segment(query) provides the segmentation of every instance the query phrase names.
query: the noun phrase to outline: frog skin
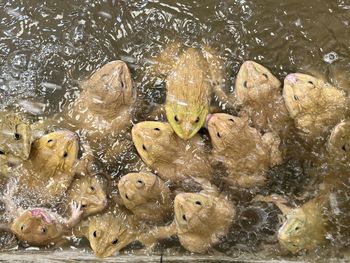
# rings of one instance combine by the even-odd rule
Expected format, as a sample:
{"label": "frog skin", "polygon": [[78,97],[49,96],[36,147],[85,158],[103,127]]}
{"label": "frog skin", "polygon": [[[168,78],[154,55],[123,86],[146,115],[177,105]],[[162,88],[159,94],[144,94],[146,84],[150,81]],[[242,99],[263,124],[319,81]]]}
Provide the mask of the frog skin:
{"label": "frog skin", "polygon": [[6,210],[9,214],[10,222],[1,224],[1,229],[11,232],[16,235],[18,239],[26,242],[31,245],[38,246],[46,246],[61,242],[64,236],[69,234],[72,228],[79,223],[82,213],[80,204],[72,202],[71,207],[72,213],[70,219],[65,219],[56,213],[46,208],[38,207],[25,209],[18,207],[13,200],[13,188],[12,190],[8,190],[6,194],[0,198],[5,205]]}
{"label": "frog skin", "polygon": [[183,140],[176,135],[169,123],[148,121],[139,123],[133,126],[132,131],[132,139],[138,153],[142,159],[149,167],[155,171],[159,177],[165,181],[170,181],[176,187],[183,187],[192,177],[199,178],[203,178],[210,180],[212,176],[212,169],[209,160],[209,155],[206,151],[202,140],[198,135],[186,141]]}
{"label": "frog skin", "polygon": [[164,181],[154,174],[149,172],[140,172],[138,173],[130,173],[124,176],[119,180],[118,185],[119,193],[124,204],[135,216],[141,220],[149,222],[149,224],[156,224],[168,222],[172,215],[173,207],[173,197],[169,188]]}
{"label": "frog skin", "polygon": [[282,155],[279,149],[280,141],[279,137],[273,133],[266,133],[263,135],[257,130],[249,126],[247,119],[230,115],[223,113],[218,113],[208,116],[208,127],[209,133],[213,146],[213,159],[223,163],[227,167],[228,177],[224,180],[233,185],[237,185],[241,187],[249,188],[257,186],[263,186],[265,183],[265,173],[269,168],[282,163]]}
{"label": "frog skin", "polygon": [[125,139],[130,128],[131,128],[132,106],[134,102],[134,92],[130,72],[125,62],[117,60],[108,63],[95,71],[90,78],[82,82],[82,90],[78,98],[64,110],[64,114],[70,126],[69,129],[80,130],[83,137],[89,144],[94,153],[102,151],[104,156],[100,160],[108,162],[122,152],[132,146],[131,140]]}
{"label": "frog skin", "polygon": [[106,208],[108,203],[107,196],[105,192],[103,183],[101,178],[98,177],[98,175],[86,175],[75,178],[67,192],[67,197],[68,195],[67,202],[70,203],[74,202],[76,203],[80,203],[82,208],[83,213],[82,217],[87,217],[94,214],[101,212]]}
{"label": "frog skin", "polygon": [[79,147],[78,136],[73,132],[66,130],[59,130],[54,132],[49,133],[34,141],[29,159],[14,171],[19,177],[19,183],[23,190],[21,194],[27,194],[35,199],[39,199],[48,203],[52,201],[56,201],[64,195],[73,180],[75,173],[75,167],[77,164],[77,159]]}
{"label": "frog skin", "polygon": [[167,92],[165,106],[165,110],[168,121],[178,136],[183,139],[187,140],[194,136],[204,124],[206,116],[209,111],[210,103],[213,93],[220,98],[227,98],[221,88],[225,81],[223,74],[223,64],[220,60],[209,47],[205,47],[200,50],[189,48],[181,50],[181,45],[174,43],[166,48],[156,59],[156,71],[166,76],[166,82]]}
{"label": "frog skin", "polygon": [[282,94],[282,86],[280,81],[265,67],[253,61],[245,61],[241,66],[236,78],[235,87],[235,96],[238,104],[241,110],[239,114],[248,116],[251,121],[252,126],[257,129],[264,132],[271,131],[282,134],[288,131],[291,124],[291,119],[286,108]]}
{"label": "frog skin", "polygon": [[312,139],[321,137],[322,138],[329,133],[330,129],[336,125],[337,123],[345,118],[348,111],[348,99],[344,92],[319,79],[309,75],[298,73],[294,73],[287,76],[284,81],[283,95],[286,106],[289,113],[294,122],[295,126],[303,137]]}

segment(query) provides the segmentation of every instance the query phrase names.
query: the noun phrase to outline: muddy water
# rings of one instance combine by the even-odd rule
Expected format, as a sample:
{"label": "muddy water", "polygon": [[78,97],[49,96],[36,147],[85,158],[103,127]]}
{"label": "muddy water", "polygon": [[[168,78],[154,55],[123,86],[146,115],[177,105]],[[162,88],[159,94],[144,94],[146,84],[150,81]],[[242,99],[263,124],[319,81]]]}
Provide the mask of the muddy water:
{"label": "muddy water", "polygon": [[[146,74],[151,58],[164,49],[167,44],[176,41],[181,42],[188,46],[197,47],[205,43],[217,49],[219,55],[225,62],[227,85],[227,92],[233,92],[235,76],[242,62],[248,59],[257,61],[271,69],[273,73],[281,79],[288,73],[298,71],[319,75],[348,92],[350,79],[350,2],[346,0],[322,0],[306,1],[300,0],[278,1],[271,0],[261,1],[247,0],[153,1],[149,0],[121,1],[116,0],[100,1],[0,0],[0,108],[17,105],[37,116],[49,116],[62,110],[63,106],[70,103],[79,90],[78,82],[87,77],[96,69],[109,61],[120,59],[127,61],[132,73],[138,99],[143,102],[142,106],[146,109],[163,102],[165,93],[163,79]],[[294,174],[298,183],[304,169],[299,159],[291,162],[275,174]],[[290,184],[282,189],[298,192],[298,186]],[[122,169],[115,172],[115,177],[120,175]]]}

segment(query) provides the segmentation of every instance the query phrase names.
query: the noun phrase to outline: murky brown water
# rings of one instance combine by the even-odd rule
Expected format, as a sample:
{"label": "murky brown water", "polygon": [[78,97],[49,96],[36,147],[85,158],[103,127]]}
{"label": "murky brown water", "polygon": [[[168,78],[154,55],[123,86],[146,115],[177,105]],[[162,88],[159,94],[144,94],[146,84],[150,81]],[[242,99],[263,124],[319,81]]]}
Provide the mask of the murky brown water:
{"label": "murky brown water", "polygon": [[[78,1],[0,0],[0,108],[15,104],[21,105],[39,115],[48,116],[62,109],[63,105],[70,102],[79,89],[78,82],[109,61],[120,59],[127,61],[132,71],[134,85],[137,90],[137,97],[144,102],[146,108],[163,101],[165,92],[163,79],[149,76],[146,71],[150,58],[164,49],[167,44],[175,41],[182,42],[189,46],[197,47],[205,43],[216,48],[220,56],[225,61],[227,84],[227,91],[233,91],[235,77],[242,62],[246,60],[255,60],[271,69],[274,74],[282,80],[288,73],[299,71],[321,75],[348,92],[350,87],[345,84],[350,82],[350,2],[346,0],[320,0],[308,1],[300,0],[278,1],[231,0],[169,1],[144,0],[126,1],[111,0],[105,1]],[[303,164],[298,160],[292,161],[274,174],[293,174],[299,184],[303,171]],[[297,185],[289,184],[286,189],[295,192],[301,191]],[[118,176],[120,171],[116,171],[114,175]],[[273,187],[281,188],[278,183]]]}

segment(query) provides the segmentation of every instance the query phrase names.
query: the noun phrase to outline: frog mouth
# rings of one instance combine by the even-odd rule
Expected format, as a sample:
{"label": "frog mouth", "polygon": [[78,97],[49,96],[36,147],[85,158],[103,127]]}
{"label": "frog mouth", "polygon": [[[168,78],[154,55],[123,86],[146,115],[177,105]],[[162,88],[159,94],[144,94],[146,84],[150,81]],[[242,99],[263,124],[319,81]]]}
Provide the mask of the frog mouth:
{"label": "frog mouth", "polygon": [[53,224],[53,220],[50,217],[43,209],[39,208],[35,208],[30,210],[32,217],[39,218],[39,217],[43,219],[46,223],[51,224]]}

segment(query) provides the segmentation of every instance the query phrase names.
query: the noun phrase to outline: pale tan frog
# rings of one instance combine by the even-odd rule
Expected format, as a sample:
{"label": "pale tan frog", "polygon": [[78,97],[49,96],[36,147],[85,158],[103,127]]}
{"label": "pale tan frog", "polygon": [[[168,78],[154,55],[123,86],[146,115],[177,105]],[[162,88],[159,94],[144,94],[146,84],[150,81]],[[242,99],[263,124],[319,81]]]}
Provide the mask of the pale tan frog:
{"label": "pale tan frog", "polygon": [[263,132],[272,131],[281,134],[287,131],[291,123],[291,119],[286,108],[282,94],[282,86],[280,81],[265,67],[253,61],[245,61],[241,66],[236,78],[235,87],[235,92],[236,102],[241,109],[240,115],[247,115],[251,121],[253,127]]}
{"label": "pale tan frog", "polygon": [[230,184],[248,188],[257,186],[261,186],[265,184],[265,173],[269,168],[282,163],[282,155],[279,149],[280,141],[279,137],[273,133],[266,133],[263,135],[257,130],[249,126],[247,119],[242,117],[237,117],[223,113],[219,113],[208,116],[208,128],[213,147],[213,159],[226,165],[228,176],[225,180]]}
{"label": "pale tan frog", "polygon": [[79,150],[78,136],[74,133],[67,130],[61,130],[49,133],[36,140],[33,144],[31,153],[29,159],[14,171],[19,177],[19,182],[22,188],[21,194],[28,195],[41,201],[48,202],[61,198],[72,182],[76,172],[75,167],[77,163],[78,150]]}
{"label": "pale tan frog", "polygon": [[65,109],[65,115],[69,123],[74,129],[82,131],[91,147],[94,153],[102,151],[101,161],[108,162],[117,156],[118,154],[132,145],[126,134],[131,127],[132,105],[134,101],[134,95],[131,77],[127,64],[119,59],[108,63],[95,71],[90,78],[82,83],[82,90],[79,97]]}
{"label": "pale tan frog", "polygon": [[1,229],[14,233],[17,237],[19,239],[26,242],[31,245],[40,246],[46,246],[55,244],[63,241],[63,237],[70,234],[70,230],[79,222],[82,214],[81,205],[76,203],[71,203],[71,209],[72,213],[70,218],[66,220],[56,213],[46,208],[41,207],[29,208],[24,210],[20,207],[17,207],[13,199],[14,191],[19,191],[12,187],[0,200],[5,203],[6,210],[9,214],[9,223],[1,223]]}
{"label": "pale tan frog", "polygon": [[350,122],[349,120],[345,120],[336,125],[333,129],[329,138],[327,142],[327,148],[328,154],[331,159],[339,161],[344,162],[348,161],[350,158]]}
{"label": "pale tan frog", "polygon": [[222,61],[207,47],[197,50],[193,48],[181,48],[180,44],[175,43],[168,46],[156,59],[156,64],[160,73],[166,76],[166,82],[167,92],[165,106],[165,110],[168,121],[175,132],[181,138],[187,140],[194,136],[204,124],[206,116],[209,111],[210,101],[213,94],[217,95],[220,99],[227,98],[221,88],[225,81]]}
{"label": "pale tan frog", "polygon": [[104,189],[105,188],[102,181],[102,178],[99,178],[98,175],[83,175],[75,178],[68,190],[67,195],[67,202],[70,203],[74,202],[79,204],[80,202],[83,213],[82,217],[87,217],[102,211],[106,208],[108,203],[107,196]]}
{"label": "pale tan frog", "polygon": [[231,225],[235,221],[236,210],[233,204],[223,195],[219,194],[214,186],[209,185],[205,185],[204,190],[199,193],[180,193],[175,198],[174,204],[175,218],[173,223],[168,226],[160,227],[156,227],[145,234],[141,234],[138,239],[144,244],[149,245],[157,240],[166,238],[175,235],[177,235],[182,246],[189,251],[199,253],[205,253],[212,247],[220,242],[227,234]]}
{"label": "pale tan frog", "polygon": [[155,224],[169,221],[173,211],[173,197],[170,190],[163,180],[154,174],[147,172],[140,172],[138,173],[130,173],[124,176],[119,180],[118,185],[119,193],[126,208],[128,208],[138,219],[146,221],[152,224]]}
{"label": "pale tan frog", "polygon": [[342,91],[321,80],[309,75],[298,73],[294,73],[287,76],[284,81],[283,95],[288,112],[293,119],[296,127],[305,138],[313,138],[322,137],[329,132],[329,130],[346,117],[348,109],[348,100],[346,94]]}
{"label": "pale tan frog", "polygon": [[199,178],[203,178],[210,180],[212,176],[212,169],[209,160],[209,156],[205,149],[205,145],[199,135],[195,136],[191,140],[185,141],[178,137],[169,123],[161,122],[155,122],[147,121],[136,124],[132,129],[132,139],[137,150],[143,161],[151,168],[156,171],[159,176],[165,181],[169,181],[176,186],[185,186],[186,182],[192,177]]}

